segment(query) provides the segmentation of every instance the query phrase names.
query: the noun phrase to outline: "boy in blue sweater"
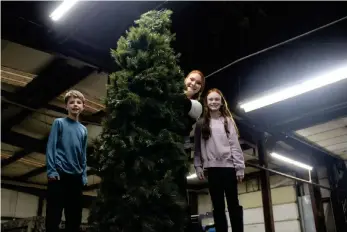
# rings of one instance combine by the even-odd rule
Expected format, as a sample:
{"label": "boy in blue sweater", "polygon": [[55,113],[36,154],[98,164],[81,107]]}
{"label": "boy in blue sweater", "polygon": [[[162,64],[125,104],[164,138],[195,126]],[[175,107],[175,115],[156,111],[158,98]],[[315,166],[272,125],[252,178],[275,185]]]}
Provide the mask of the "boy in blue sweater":
{"label": "boy in blue sweater", "polygon": [[68,117],[64,118],[58,118],[53,122],[47,145],[46,158],[48,183],[47,194],[46,223],[46,232],[58,232],[63,209],[64,209],[66,231],[76,232],[79,231],[82,215],[82,206],[83,186],[87,185],[86,164],[87,134],[87,129],[78,120],[80,114],[84,109],[84,105],[85,97],[78,91],[72,90],[65,94],[65,102],[68,113]]}

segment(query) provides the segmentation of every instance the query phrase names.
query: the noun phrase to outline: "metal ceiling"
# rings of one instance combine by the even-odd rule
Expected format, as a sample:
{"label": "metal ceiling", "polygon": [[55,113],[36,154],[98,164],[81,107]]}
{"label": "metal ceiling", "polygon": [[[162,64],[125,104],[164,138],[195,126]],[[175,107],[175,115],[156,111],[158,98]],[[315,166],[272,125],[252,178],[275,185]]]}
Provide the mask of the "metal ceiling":
{"label": "metal ceiling", "polygon": [[347,117],[342,118],[336,119],[322,124],[316,125],[312,127],[307,128],[296,131],[296,135],[297,134],[303,137],[303,138],[316,144],[331,152],[345,160],[347,160]]}
{"label": "metal ceiling", "polygon": [[[14,2],[3,2],[2,7],[2,150],[1,156],[3,181],[20,181],[28,183],[45,184],[45,152],[46,142],[51,123],[54,118],[66,114],[60,95],[70,88],[77,88],[87,95],[89,107],[83,119],[90,122],[87,126],[95,137],[101,129],[91,123],[99,123],[103,114],[100,97],[105,96],[106,72],[117,69],[109,54],[109,49],[115,46],[118,39],[140,14],[156,7],[163,2],[135,3],[116,2],[94,3],[83,2],[75,16],[69,16],[63,24],[55,25],[48,21],[46,16],[56,2],[24,2],[19,4]],[[347,24],[344,22],[319,34],[270,52],[231,68],[208,79],[207,88],[218,87],[224,92],[233,110],[239,117],[237,121],[241,131],[242,138],[252,144],[256,143],[259,132],[267,132],[272,135],[268,142],[270,150],[278,145],[294,157],[320,157],[317,162],[322,163],[326,157],[331,156],[345,158],[344,147],[330,147],[336,144],[345,144],[343,134],[338,141],[329,141],[330,132],[324,131],[326,127],[332,129],[335,137],[346,129],[341,120],[347,114],[346,81],[246,114],[238,110],[236,103],[246,98],[273,88],[307,78],[311,72],[330,67],[346,58],[347,38]],[[315,3],[315,7],[307,3],[254,3],[250,4],[229,2],[209,3],[182,2],[182,4],[170,3],[164,6],[174,9],[173,22],[173,31],[177,33],[176,50],[182,52],[181,65],[186,71],[197,68],[209,73],[238,57],[267,46],[344,15],[345,3]],[[90,186],[94,186],[100,181],[92,172],[90,176]],[[317,135],[322,134],[325,140],[312,139],[314,130]],[[243,145],[244,150],[250,149],[250,145]],[[336,124],[342,127],[333,129]],[[323,126],[311,127],[322,123]],[[250,161],[257,160],[255,155]],[[85,17],[89,11],[91,17]]]}

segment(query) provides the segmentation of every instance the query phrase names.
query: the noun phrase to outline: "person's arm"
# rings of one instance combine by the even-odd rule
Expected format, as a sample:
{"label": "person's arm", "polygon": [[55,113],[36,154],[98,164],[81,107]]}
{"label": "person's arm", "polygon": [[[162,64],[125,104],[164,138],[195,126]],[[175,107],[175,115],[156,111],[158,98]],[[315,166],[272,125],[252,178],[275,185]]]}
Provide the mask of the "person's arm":
{"label": "person's arm", "polygon": [[195,145],[194,152],[194,166],[196,170],[196,172],[199,178],[201,179],[201,176],[203,179],[203,165],[201,155],[201,126],[202,122],[200,119],[196,124],[194,134],[194,141]]}
{"label": "person's arm", "polygon": [[190,100],[191,102],[191,107],[188,113],[188,115],[192,118],[196,120],[201,116],[202,112],[202,106],[200,102],[196,100]]}
{"label": "person's arm", "polygon": [[87,185],[88,181],[87,176],[87,154],[88,138],[87,140],[88,136],[88,132],[86,128],[86,134],[84,140],[84,151],[82,157],[82,169],[83,167],[82,181],[84,186]]}
{"label": "person's arm", "polygon": [[50,179],[55,178],[59,178],[59,175],[56,169],[56,160],[57,144],[59,136],[60,124],[59,120],[55,119],[53,123],[51,129],[50,134],[48,140],[46,151],[46,159],[47,173],[47,177]]}
{"label": "person's arm", "polygon": [[183,97],[185,98],[177,98],[180,100],[175,102],[177,103],[175,104],[183,105],[184,111],[185,114],[196,120],[201,116],[202,112],[202,106],[200,102],[198,100],[190,99],[186,96]]}
{"label": "person's arm", "polygon": [[231,151],[236,172],[236,175],[239,176],[244,176],[245,163],[244,158],[243,152],[240,145],[237,132],[233,122],[232,119],[228,119],[228,128],[230,133],[229,134],[229,140],[231,148]]}

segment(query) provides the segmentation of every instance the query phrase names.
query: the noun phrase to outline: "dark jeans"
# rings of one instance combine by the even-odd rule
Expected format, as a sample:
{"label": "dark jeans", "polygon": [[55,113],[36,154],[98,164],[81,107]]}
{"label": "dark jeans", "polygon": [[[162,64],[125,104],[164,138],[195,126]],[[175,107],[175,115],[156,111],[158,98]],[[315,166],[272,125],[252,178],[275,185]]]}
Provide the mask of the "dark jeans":
{"label": "dark jeans", "polygon": [[238,196],[237,183],[236,173],[234,168],[221,168],[209,168],[207,169],[209,188],[210,195],[214,210],[213,213],[216,230],[218,232],[227,232],[228,230],[226,215],[225,210],[225,204],[224,195],[227,201],[230,220],[233,232],[239,232],[243,231],[243,212],[242,208],[239,204]]}
{"label": "dark jeans", "polygon": [[60,180],[49,181],[48,185],[47,194],[46,222],[46,232],[58,232],[63,210],[64,208],[65,222],[65,230],[69,232],[78,232],[80,227],[82,216],[82,198],[83,194],[82,191],[83,187],[81,175],[72,175],[64,173],[60,173]]}

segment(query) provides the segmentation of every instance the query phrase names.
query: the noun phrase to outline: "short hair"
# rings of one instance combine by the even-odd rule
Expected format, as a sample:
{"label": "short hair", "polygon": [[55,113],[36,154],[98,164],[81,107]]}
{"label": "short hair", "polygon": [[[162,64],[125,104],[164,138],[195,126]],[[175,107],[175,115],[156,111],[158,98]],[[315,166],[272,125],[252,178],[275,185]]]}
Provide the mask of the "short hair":
{"label": "short hair", "polygon": [[71,97],[74,97],[80,99],[83,103],[83,104],[85,103],[85,99],[84,95],[80,92],[76,90],[71,90],[66,93],[64,99],[66,105],[67,103]]}

